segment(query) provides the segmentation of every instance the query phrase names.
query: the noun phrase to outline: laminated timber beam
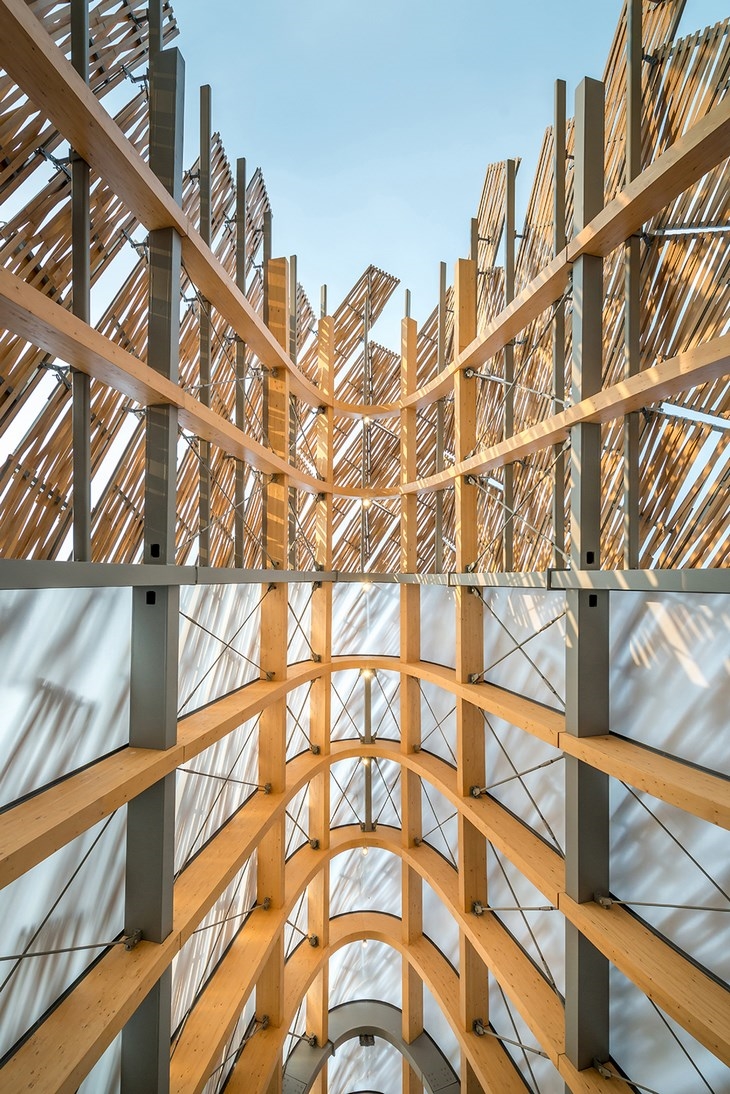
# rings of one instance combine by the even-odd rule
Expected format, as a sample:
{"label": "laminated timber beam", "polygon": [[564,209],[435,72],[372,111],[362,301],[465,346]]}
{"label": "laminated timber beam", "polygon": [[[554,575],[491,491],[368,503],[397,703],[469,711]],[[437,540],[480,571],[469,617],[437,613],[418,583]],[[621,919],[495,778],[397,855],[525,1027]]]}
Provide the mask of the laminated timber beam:
{"label": "laminated timber beam", "polygon": [[[5,886],[185,762],[186,763],[263,710],[267,704],[304,684],[340,669],[372,667],[399,672],[436,684],[456,695],[458,689],[473,697],[472,702],[558,747],[564,747],[585,761],[641,790],[723,828],[730,829],[730,785],[729,781],[615,736],[567,741],[561,725],[563,716],[489,685],[457,685],[453,671],[426,663],[404,667],[396,658],[335,658],[329,666],[307,661],[290,669],[284,681],[256,681],[180,720],[177,746],[165,752],[130,747],[97,762],[6,811],[0,833],[0,885]],[[449,782],[454,770],[425,752],[402,755],[401,762],[438,785],[441,781],[449,797],[461,800]],[[468,799],[474,818],[493,810],[489,799]],[[526,855],[522,871],[552,900],[552,890],[537,881],[530,867],[530,856]],[[396,758],[396,750],[381,741],[371,754]],[[305,757],[313,772],[323,758]],[[336,756],[353,747],[345,742],[336,746]],[[287,765],[293,772],[302,763],[301,757]],[[500,844],[494,833],[484,832],[493,843]],[[511,705],[517,698],[519,710]]]}
{"label": "laminated timber beam", "polygon": [[[159,977],[214,902],[216,895],[231,881],[260,840],[261,831],[272,823],[272,802],[260,797],[248,805],[251,831],[240,812],[178,879],[174,934],[160,946],[143,942],[129,954],[113,949],[89,973],[9,1061],[3,1071],[4,1090],[72,1091],[124,1022],[124,1016]],[[730,1061],[730,993],[628,913],[615,914],[590,903],[580,907],[560,894],[560,910],[626,973],[638,983],[666,1013],[690,1029],[692,1034],[726,1062]],[[507,992],[518,992],[520,1007],[530,1014],[529,1023],[536,1037],[556,1028],[559,999],[533,969],[531,981],[523,964],[529,960],[504,930],[485,920],[460,913],[478,951],[494,964],[494,970]],[[265,959],[280,929],[279,922],[320,868],[325,855],[305,845],[288,865],[285,906],[256,917],[238,937],[248,953],[248,966]],[[399,831],[385,828],[365,836],[356,827],[350,830],[351,846],[361,846],[364,839],[408,858],[410,864],[445,893],[456,895],[456,875],[436,852],[425,845],[409,850],[401,847]],[[546,1052],[557,1060],[558,1068],[574,1074],[573,1092],[594,1088],[576,1081],[583,1075],[564,1063],[559,1033],[557,1042],[542,1042]],[[346,842],[333,845],[327,856],[349,847],[345,830],[336,836]],[[399,920],[395,920],[398,945],[403,945]],[[525,982],[533,985],[526,999],[521,994]],[[210,1021],[205,1021],[206,1038],[210,1041]],[[75,1038],[68,1038],[68,1028],[75,1028]],[[231,981],[227,980],[226,997],[230,996]],[[250,984],[256,981],[253,967]],[[202,892],[212,884],[214,891]]]}
{"label": "laminated timber beam", "polygon": [[[3,34],[0,44],[0,64],[89,165],[106,181],[148,230],[173,227],[181,235],[184,265],[197,288],[267,366],[288,368],[292,393],[314,407],[328,400],[293,364],[182,211],[53,42],[22,0],[0,0]],[[456,371],[484,364],[561,295],[567,285],[571,265],[584,254],[604,257],[638,231],[643,224],[730,154],[730,100],[725,98],[630,183],[524,288],[479,337],[475,338],[436,379],[408,397],[407,406],[422,407],[449,393]],[[343,415],[396,416],[400,406],[379,406],[367,409],[350,404],[340,404],[337,411]]]}

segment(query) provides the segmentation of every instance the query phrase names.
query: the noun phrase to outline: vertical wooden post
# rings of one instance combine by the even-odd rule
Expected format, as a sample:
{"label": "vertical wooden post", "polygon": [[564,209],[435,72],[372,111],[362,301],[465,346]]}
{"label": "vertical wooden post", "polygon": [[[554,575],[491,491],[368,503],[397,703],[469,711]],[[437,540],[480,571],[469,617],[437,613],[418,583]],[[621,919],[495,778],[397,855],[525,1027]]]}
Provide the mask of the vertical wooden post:
{"label": "vertical wooden post", "polygon": [[[263,670],[280,680],[286,676],[288,633],[288,585],[275,581],[276,573],[272,568],[273,582],[265,588],[261,608],[260,662]],[[270,783],[274,794],[284,793],[286,781],[286,699],[280,699],[266,706],[261,715],[259,733],[259,783]],[[270,897],[272,908],[281,908],[284,902],[285,862],[285,822],[283,817],[277,820],[261,841],[258,852],[258,900]],[[275,475],[266,488],[267,527],[266,556],[272,567],[286,568],[288,529],[288,475]],[[259,1016],[267,1014],[273,1027],[280,1025],[283,1017],[284,937],[281,930],[257,984],[256,1005]],[[284,368],[266,376],[269,439],[273,452],[287,458],[289,437],[289,373]],[[278,258],[269,260],[267,273],[269,326],[275,338],[285,350],[288,345],[288,275],[286,259]],[[281,1090],[282,1069],[279,1063],[269,1089],[274,1094]]]}
{"label": "vertical wooden post", "polygon": [[[437,343],[437,371],[441,372],[445,365],[446,315],[446,280],[447,268],[445,262],[440,262]],[[443,572],[443,515],[444,493],[442,489],[435,492],[435,572],[439,573]],[[436,472],[444,469],[444,399],[438,399],[436,407]]]}
{"label": "vertical wooden post", "polygon": [[[209,84],[200,87],[200,142],[199,165],[199,231],[204,244],[211,244],[211,90]],[[211,477],[210,465],[211,447],[209,442],[200,438],[198,442],[199,460],[199,506],[198,563],[201,567],[210,565],[210,535],[211,513],[210,505]],[[200,400],[203,405],[211,407],[211,326],[210,303],[201,296],[199,302],[199,346]]]}
{"label": "vertical wooden post", "polygon": [[[566,246],[566,82],[558,79],[555,84],[554,107],[553,157],[554,199],[553,206],[553,252],[555,256]],[[553,446],[554,471],[553,480],[552,515],[554,549],[552,563],[555,568],[565,569],[565,458],[562,442]],[[558,413],[564,409],[565,393],[565,309],[562,303],[557,308],[553,322],[552,341],[553,373],[553,413]]]}
{"label": "vertical wooden post", "polygon": [[[480,709],[457,696],[456,703],[457,742],[456,748],[458,793],[468,797],[472,785],[485,785],[485,756],[483,718]],[[470,674],[484,670],[482,598],[465,585],[455,588],[456,606],[456,679],[467,683]],[[459,902],[464,911],[470,911],[474,900],[486,903],[486,844],[484,836],[461,814],[458,821],[459,843]],[[465,1031],[471,1031],[474,1018],[487,1019],[488,985],[486,968],[464,933],[460,931],[460,1020]],[[477,487],[467,484],[464,477],[458,477],[455,484],[456,567],[460,573],[477,557]],[[461,259],[456,266],[454,351],[457,356],[476,336],[476,288],[475,263]],[[467,378],[461,369],[454,377],[455,451],[457,464],[473,449],[476,441],[476,415],[475,380]],[[469,1089],[467,1061],[462,1055],[462,1090]]]}
{"label": "vertical wooden post", "polygon": [[[632,181],[641,171],[641,85],[643,50],[642,43],[642,0],[627,0],[626,9],[627,29],[626,86],[626,184]],[[624,564],[626,568],[637,568],[639,564],[640,541],[639,490],[639,446],[640,416],[637,411],[625,417],[624,438]],[[625,311],[624,334],[627,376],[635,375],[640,369],[640,239],[634,234],[625,244],[624,258],[625,280]]]}
{"label": "vertical wooden post", "polygon": [[[320,655],[323,665],[331,661],[332,645],[332,581],[325,581],[314,588],[311,607],[311,642],[313,651]],[[329,675],[313,681],[310,697],[310,737],[313,745],[325,756],[330,754],[331,706],[331,685]],[[330,774],[326,771],[309,782],[309,832],[311,837],[317,838],[324,852],[330,844]],[[325,865],[308,889],[308,927],[310,934],[316,934],[322,947],[329,942],[329,865]],[[316,1035],[321,1045],[328,1039],[329,984],[328,968],[326,964],[308,992],[306,1005],[307,1031]],[[330,571],[332,566],[333,495],[327,489],[319,497],[317,502],[315,547],[318,569]],[[331,406],[323,405],[318,416],[316,459],[317,472],[327,484],[333,481],[333,462],[334,413]],[[318,353],[319,359],[319,387],[326,398],[333,393],[334,344],[334,319],[324,316],[319,323]],[[326,1064],[312,1088],[315,1094],[325,1094],[327,1087],[327,1068]]]}
{"label": "vertical wooden post", "polygon": [[[567,591],[566,678],[566,731],[578,737],[609,732],[608,665],[608,592]],[[566,756],[566,892],[578,902],[591,901],[596,890],[608,890],[609,854],[608,776],[579,761]],[[590,1067],[594,1058],[607,1059],[609,1026],[608,961],[571,925],[566,923],[566,1053],[577,1069]],[[586,422],[573,429],[571,455],[571,562],[574,569],[600,569],[601,481],[601,425]],[[598,392],[602,383],[602,259],[586,254],[573,265],[573,403]],[[604,87],[599,81],[584,79],[576,93],[575,194],[575,231],[580,231],[603,207],[604,119]]]}
{"label": "vertical wooden post", "polygon": [[[297,361],[297,340],[298,318],[297,293],[297,258],[294,254],[289,261],[289,310],[288,325],[289,331],[288,350],[291,361],[296,365]],[[289,490],[289,567],[296,570],[296,544],[298,513],[298,490],[292,485]],[[290,394],[289,417],[289,459],[292,464],[296,462],[297,446],[297,425],[296,396]]]}
{"label": "vertical wooden post", "polygon": [[[416,584],[402,584],[400,588],[400,655],[403,662],[410,663],[420,660],[420,587]],[[418,680],[404,673],[400,678],[401,752],[407,755],[421,742],[421,698]],[[423,1032],[423,983],[409,963],[404,961],[402,973],[402,1033],[405,1041],[410,1043]],[[420,875],[404,862],[402,866],[402,919],[403,941],[408,946],[422,935],[422,885]],[[422,833],[420,780],[414,773],[402,769],[402,841],[404,847],[412,847]],[[417,495],[401,495],[401,572],[412,573],[417,570]],[[401,397],[405,398],[416,390],[417,326],[414,319],[406,316],[401,323]],[[415,408],[403,408],[401,412],[401,484],[416,479],[416,447],[417,425]],[[404,1059],[403,1066],[403,1094],[420,1094],[422,1083]]]}

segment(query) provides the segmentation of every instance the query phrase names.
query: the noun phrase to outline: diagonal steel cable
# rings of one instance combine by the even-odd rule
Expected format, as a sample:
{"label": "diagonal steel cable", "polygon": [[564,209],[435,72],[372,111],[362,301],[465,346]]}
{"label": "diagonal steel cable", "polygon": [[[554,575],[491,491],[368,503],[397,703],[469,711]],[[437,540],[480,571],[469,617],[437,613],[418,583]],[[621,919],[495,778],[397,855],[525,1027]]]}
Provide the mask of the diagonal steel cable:
{"label": "diagonal steel cable", "polygon": [[[298,615],[289,598],[288,603],[288,609],[295,621],[295,627],[301,634],[313,657],[315,654],[310,641],[302,625],[300,616]],[[302,616],[311,603],[314,590],[312,590],[302,610]],[[287,647],[288,651],[294,638],[295,630],[289,639]]]}
{"label": "diagonal steel cable", "polygon": [[337,777],[331,768],[330,771],[331,776],[340,791],[340,797],[331,812],[332,819],[334,818],[340,805],[344,799],[347,803],[359,824],[363,824],[364,822],[348,797],[347,792],[360,766],[358,761],[353,766],[353,768],[345,788],[342,787]]}
{"label": "diagonal steel cable", "polygon": [[182,711],[187,705],[208,676],[229,649],[251,664],[261,672],[266,672],[262,668],[238,650],[232,648],[232,644],[272,590],[271,586],[268,586],[255,606],[251,610],[229,640],[226,641],[206,628],[203,624],[182,612],[180,614],[221,643],[224,647],[195,687],[189,694],[178,709],[177,716],[180,717]]}
{"label": "diagonal steel cable", "polygon": [[335,684],[331,680],[331,687],[340,704],[341,708],[339,713],[332,727],[332,733],[335,730],[343,714],[347,715],[355,731],[356,735],[359,739],[361,735],[360,726],[359,728],[349,711],[349,702],[359,682],[359,674],[355,679],[355,681],[344,703]]}
{"label": "diagonal steel cable", "polygon": [[507,634],[515,647],[520,649],[519,650],[532,667],[559,702],[565,708],[565,701],[559,694],[547,677],[540,669],[524,648],[518,646],[518,640],[512,633],[503,620],[501,620],[492,607],[487,599],[483,603],[496,622],[500,625]]}
{"label": "diagonal steel cable", "polygon": [[431,735],[438,730],[453,760],[455,767],[457,763],[455,754],[451,746],[442,729],[443,722],[456,711],[456,706],[452,707],[441,719],[438,719],[427,696],[421,687],[419,681],[419,688],[422,696],[434,720],[434,726],[425,736],[421,737],[420,746],[422,747]]}
{"label": "diagonal steel cable", "polygon": [[452,850],[450,842],[447,838],[443,826],[459,814],[456,810],[442,821],[440,820],[429,795],[427,786],[423,779],[419,775],[419,780],[421,784],[422,791],[427,801],[436,822],[435,826],[420,837],[424,841],[437,830],[439,830],[446,847],[448,856],[451,860],[455,867],[458,867],[457,861]]}
{"label": "diagonal steel cable", "polygon": [[538,630],[533,632],[511,649],[489,665],[484,668],[483,675],[490,671],[519,649],[523,649],[525,645],[539,635],[547,630],[567,614],[567,608],[558,615],[541,626]]}
{"label": "diagonal steel cable", "polygon": [[557,992],[557,986],[549,965],[525,912],[519,905],[518,897],[502,862],[500,855],[493,846],[492,848],[495,860],[515,902],[515,906],[517,906],[525,927],[538,953],[548,982],[555,992]]}
{"label": "diagonal steel cable", "polygon": [[[392,806],[399,823],[402,828],[402,820],[400,812],[397,806],[390,789],[383,775],[378,758],[374,757],[374,764],[385,789],[387,797],[374,822],[377,824],[389,800]],[[400,770],[399,768],[394,782],[392,788],[394,791],[400,779]]]}
{"label": "diagonal steel cable", "polygon": [[[519,1032],[514,1017],[510,1008],[505,994],[499,982],[495,980],[496,985],[500,993],[511,1026],[515,1035],[517,1045],[520,1049],[526,1066],[530,1074],[535,1094],[540,1094],[540,1088],[536,1078],[528,1055],[528,1048],[521,1042]],[[500,1038],[500,1040],[508,1040],[504,1039]]]}
{"label": "diagonal steel cable", "polygon": [[4,990],[19,967],[23,958],[27,955],[31,947],[40,934],[96,847],[116,815],[116,809],[105,821],[77,866],[42,920],[28,940],[22,950],[22,954],[10,969],[0,985],[0,995]]}
{"label": "diagonal steel cable", "polygon": [[482,711],[484,720],[490,730],[492,735],[514,773],[519,780],[524,791],[544,825],[561,856],[564,857],[564,852],[560,843],[546,817],[543,813],[535,798],[523,780],[507,750],[497,734],[486,713]]}

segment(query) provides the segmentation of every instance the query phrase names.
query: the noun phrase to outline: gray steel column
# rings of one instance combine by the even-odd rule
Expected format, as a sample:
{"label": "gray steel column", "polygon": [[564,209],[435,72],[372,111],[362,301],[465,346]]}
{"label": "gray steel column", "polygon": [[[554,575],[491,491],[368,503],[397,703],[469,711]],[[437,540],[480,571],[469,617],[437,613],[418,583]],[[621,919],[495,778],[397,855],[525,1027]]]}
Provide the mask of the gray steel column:
{"label": "gray steel column", "polygon": [[[642,0],[627,0],[626,134],[625,178],[627,184],[641,172],[641,87],[643,51],[642,42]],[[625,417],[624,445],[624,567],[638,569],[640,548],[639,533],[639,442],[640,416],[636,411]],[[634,375],[640,371],[640,238],[635,234],[625,243],[625,306],[624,339],[626,359],[626,375]]]}
{"label": "gray steel column", "polygon": [[[554,136],[553,159],[554,194],[553,209],[553,252],[556,256],[566,245],[566,82],[558,79],[555,84],[554,107]],[[565,456],[562,443],[553,446],[554,468],[552,515],[554,548],[552,564],[556,568],[565,569]],[[557,308],[553,323],[552,341],[553,373],[553,413],[559,413],[564,409],[565,389],[565,307],[561,303]]]}
{"label": "gray steel column", "polygon": [[[236,286],[245,296],[246,292],[246,162],[245,158],[238,158],[236,166]],[[234,565],[240,568],[244,566],[244,542],[245,466],[242,460],[235,460]],[[237,337],[235,344],[236,354],[235,425],[242,431],[245,427],[246,361],[246,344]]]}
{"label": "gray steel column", "polygon": [[[200,146],[199,169],[199,230],[204,243],[210,245],[211,235],[211,91],[209,84],[200,87]],[[200,437],[198,442],[199,448],[199,565],[207,567],[210,563],[210,528],[211,518],[210,503],[211,481],[210,465],[211,445]],[[200,402],[206,406],[211,406],[211,324],[209,303],[201,295],[199,321],[199,348]]]}
{"label": "gray steel column", "polygon": [[[446,262],[440,262],[437,340],[437,372],[441,372],[445,365],[446,309],[446,289],[447,267]],[[443,509],[444,499],[443,490],[437,490],[435,494],[435,572],[439,573],[443,572]],[[438,399],[436,406],[436,472],[444,469],[444,399]]]}
{"label": "gray steel column", "polygon": [[[297,287],[297,255],[291,255],[289,263],[289,354],[294,366],[297,362],[297,342],[298,320]],[[289,487],[289,564],[292,569],[296,569],[296,548],[298,491],[294,485]],[[291,463],[295,464],[297,449],[297,431],[296,396],[290,393],[289,420],[289,458]]]}
{"label": "gray steel column", "polygon": [[163,0],[148,0],[148,47],[150,63],[155,56],[163,49]]}
{"label": "gray steel column", "polygon": [[[177,727],[179,586],[161,586],[133,589],[131,680],[130,745],[164,750],[175,744]],[[147,941],[161,942],[172,930],[175,808],[175,775],[167,776],[128,804],[125,925],[139,929]],[[151,565],[174,564],[178,427],[177,410],[167,405],[147,407],[146,423],[144,562]],[[169,1090],[171,973],[168,969],[123,1030],[121,1094],[156,1094]],[[173,382],[178,380],[181,239],[171,228],[150,232],[150,294],[148,364]],[[175,48],[151,58],[150,165],[178,203],[182,197],[182,159],[184,64],[179,52]]]}
{"label": "gray steel column", "polygon": [[[505,306],[514,299],[515,277],[515,189],[516,161],[511,159],[506,161],[505,232],[505,255],[504,259],[505,281]],[[503,569],[511,572],[514,568],[514,465],[510,463],[504,466],[504,516],[505,520],[503,532]],[[514,432],[514,343],[510,342],[504,347],[504,439],[511,437]]]}
{"label": "gray steel column", "polygon": [[[90,377],[72,368],[72,469],[73,561],[91,561],[91,518],[90,485],[91,475],[90,410]],[[72,185],[72,312],[85,323],[90,323],[90,184],[88,164],[71,150]],[[71,55],[73,67],[88,86],[89,80],[89,0],[71,0]]]}
{"label": "gray steel column", "polygon": [[[579,737],[609,732],[608,673],[608,593],[571,590],[567,594],[566,687],[566,731]],[[608,776],[570,757],[566,757],[566,893],[579,903],[591,900],[595,891],[609,888]],[[590,1067],[594,1058],[606,1059],[609,1051],[609,962],[569,922],[566,926],[566,1054],[578,1069]],[[573,569],[600,569],[601,477],[600,479],[601,425],[587,422],[572,430],[571,469],[571,561]],[[602,259],[586,254],[573,265],[573,402],[577,402],[599,390],[602,382]],[[604,90],[601,82],[584,78],[576,93],[575,148],[575,232],[580,231],[603,207],[604,117]]]}

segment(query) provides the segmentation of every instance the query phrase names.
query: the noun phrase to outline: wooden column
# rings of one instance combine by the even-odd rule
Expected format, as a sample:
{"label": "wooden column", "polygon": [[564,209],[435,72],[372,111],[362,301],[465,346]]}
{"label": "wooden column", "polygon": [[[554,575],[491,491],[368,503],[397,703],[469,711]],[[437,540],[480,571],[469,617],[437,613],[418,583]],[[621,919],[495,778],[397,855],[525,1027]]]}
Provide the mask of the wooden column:
{"label": "wooden column", "polygon": [[[400,659],[409,662],[420,660],[420,585],[403,583],[400,588]],[[400,681],[401,752],[409,755],[420,742],[421,732],[420,686],[416,679],[402,673]],[[422,933],[422,882],[418,873],[403,862],[402,867],[402,920],[403,940],[407,946],[417,941]],[[404,1040],[409,1043],[423,1032],[423,989],[421,979],[410,964],[404,960],[402,987],[402,1032]],[[411,848],[422,833],[420,780],[415,773],[403,769],[401,797],[403,846]],[[417,570],[417,494],[401,495],[401,572],[412,573]],[[401,398],[416,390],[417,328],[414,318],[405,317],[401,326]],[[416,479],[416,408],[401,410],[401,484]],[[423,1084],[405,1059],[403,1065],[403,1094],[421,1094]]]}
{"label": "wooden column", "polygon": [[[439,294],[437,340],[437,372],[441,372],[445,365],[446,319],[446,280],[447,268],[445,262],[441,262],[439,274]],[[444,490],[437,490],[435,494],[435,572],[439,573],[443,571],[443,524]],[[436,405],[436,472],[444,470],[444,429],[445,425],[444,400],[439,398]]]}
{"label": "wooden column", "polygon": [[[311,648],[327,663],[332,657],[332,581],[320,583],[313,592],[311,608]],[[310,737],[312,744],[323,755],[330,754],[331,706],[331,685],[329,676],[314,680],[310,695]],[[330,840],[330,773],[327,769],[309,782],[309,836],[318,839],[323,850],[329,849]],[[318,936],[321,947],[329,944],[329,863],[310,884],[308,891],[308,931]],[[326,964],[317,976],[307,995],[306,1012],[307,1033],[315,1033],[321,1046],[328,1040],[329,980]],[[318,568],[328,571],[332,568],[333,497],[331,491],[324,491],[317,500],[315,549]],[[317,473],[329,484],[333,479],[333,459],[334,416],[332,406],[321,407],[317,425],[316,452]],[[320,319],[318,344],[320,389],[325,397],[333,395],[334,321],[330,316]],[[325,1094],[327,1087],[327,1068],[326,1064],[311,1089],[317,1094]]]}
{"label": "wooden column", "polygon": [[[566,733],[582,738],[609,732],[608,673],[608,592],[567,591],[566,678]],[[608,838],[608,776],[572,757],[566,756],[566,893],[577,902],[592,901],[595,891],[608,889],[609,871]],[[577,1069],[590,1067],[594,1058],[607,1059],[609,1044],[609,964],[605,957],[573,925],[566,923],[566,1054]],[[601,479],[601,425],[587,422],[573,428],[571,455],[571,562],[574,569],[600,569]],[[590,396],[602,387],[602,259],[586,254],[573,267],[573,403]],[[604,117],[603,84],[586,78],[577,88],[575,120],[575,232],[580,231],[603,207]]]}
{"label": "wooden column", "polygon": [[[274,565],[283,569],[287,566],[288,514],[288,475],[278,475],[267,485],[264,502],[267,513],[266,561],[272,570],[273,583],[265,587],[261,610],[260,662],[263,670],[280,680],[287,676],[288,588],[287,583],[276,583]],[[286,781],[286,700],[282,698],[266,706],[262,712],[259,730],[259,783],[271,783],[272,794],[283,793]],[[285,821],[283,816],[272,825],[260,843],[258,851],[258,901],[270,898],[272,909],[281,908],[284,902]],[[265,377],[268,414],[268,435],[272,450],[283,458],[287,458],[289,435],[289,372],[283,368]],[[284,967],[284,936],[281,930],[256,986],[256,1010],[259,1017],[266,1013],[272,1026],[278,1026],[282,1020],[282,1002]],[[288,344],[288,273],[286,259],[278,258],[269,260],[266,275],[268,290],[268,325],[279,344],[286,349]],[[281,1091],[282,1068],[277,1066],[269,1089],[273,1092]]]}
{"label": "wooden column", "polygon": [[[483,604],[479,593],[465,586],[455,588],[456,608],[456,676],[458,681],[467,682],[470,674],[482,672],[484,665],[483,642]],[[460,795],[468,796],[473,785],[483,786],[485,779],[484,727],[481,710],[457,696],[456,703],[457,740],[457,784]],[[486,904],[486,840],[469,821],[461,815],[458,822],[459,846],[459,904],[468,913],[476,899]],[[479,1017],[487,1021],[488,991],[487,970],[464,932],[460,932],[460,1020],[465,1031],[471,1031],[474,1019]],[[461,475],[455,483],[456,571],[462,573],[477,556],[478,531],[477,524],[478,487],[469,485]],[[460,260],[457,264],[455,278],[454,352],[457,356],[476,335],[476,270],[474,261]],[[465,458],[476,443],[476,379],[466,379],[463,369],[454,376],[455,456],[457,463]],[[462,1053],[462,1091],[477,1091],[471,1072]]]}

